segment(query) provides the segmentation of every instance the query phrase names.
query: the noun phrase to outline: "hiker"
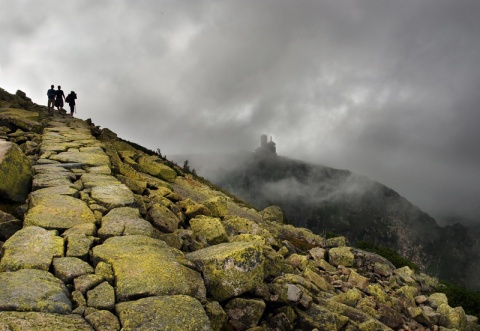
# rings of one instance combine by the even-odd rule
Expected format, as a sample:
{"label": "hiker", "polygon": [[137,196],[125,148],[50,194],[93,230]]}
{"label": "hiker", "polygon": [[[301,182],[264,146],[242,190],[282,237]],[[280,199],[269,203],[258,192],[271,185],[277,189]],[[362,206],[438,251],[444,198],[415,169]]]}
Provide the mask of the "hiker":
{"label": "hiker", "polygon": [[47,108],[48,106],[48,112],[53,112],[54,108],[54,104],[55,100],[56,92],[54,88],[54,85],[51,85],[51,88],[47,91],[48,101]]}
{"label": "hiker", "polygon": [[64,110],[63,109],[64,102],[65,96],[63,90],[61,90],[61,86],[58,86],[58,90],[57,88],[56,93],[55,105],[57,108],[60,115],[60,109]]}
{"label": "hiker", "polygon": [[77,99],[77,96],[75,92],[74,91],[70,91],[72,92],[67,96],[65,100],[69,105],[70,109],[70,114],[72,118],[74,113],[75,107],[75,99]]}

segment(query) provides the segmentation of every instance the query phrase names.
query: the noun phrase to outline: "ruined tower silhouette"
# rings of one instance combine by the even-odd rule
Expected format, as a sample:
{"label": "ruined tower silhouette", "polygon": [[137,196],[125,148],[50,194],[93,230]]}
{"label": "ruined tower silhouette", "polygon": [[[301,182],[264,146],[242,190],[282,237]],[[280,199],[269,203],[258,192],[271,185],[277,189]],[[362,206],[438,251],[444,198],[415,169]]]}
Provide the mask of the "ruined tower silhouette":
{"label": "ruined tower silhouette", "polygon": [[256,149],[256,152],[260,154],[267,155],[277,155],[276,152],[276,145],[273,141],[271,135],[270,137],[270,141],[267,140],[267,135],[263,134],[262,136],[261,134],[261,140],[260,147]]}

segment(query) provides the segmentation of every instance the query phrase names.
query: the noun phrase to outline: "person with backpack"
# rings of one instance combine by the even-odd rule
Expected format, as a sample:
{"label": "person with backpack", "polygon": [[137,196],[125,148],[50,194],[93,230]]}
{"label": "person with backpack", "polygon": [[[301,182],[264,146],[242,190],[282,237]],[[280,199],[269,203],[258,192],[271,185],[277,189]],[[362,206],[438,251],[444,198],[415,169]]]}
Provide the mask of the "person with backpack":
{"label": "person with backpack", "polygon": [[63,109],[64,102],[65,96],[65,95],[62,89],[61,91],[61,86],[58,86],[58,90],[57,88],[56,93],[55,105],[57,108],[60,115],[60,109],[64,110]]}
{"label": "person with backpack", "polygon": [[48,106],[48,112],[53,112],[54,108],[55,98],[56,96],[56,92],[54,88],[54,85],[51,85],[51,88],[47,91],[48,101],[47,108]]}
{"label": "person with backpack", "polygon": [[77,96],[75,92],[74,91],[70,91],[72,92],[67,96],[65,100],[69,105],[70,109],[70,114],[72,118],[74,113],[76,102],[75,104],[75,99],[77,99]]}

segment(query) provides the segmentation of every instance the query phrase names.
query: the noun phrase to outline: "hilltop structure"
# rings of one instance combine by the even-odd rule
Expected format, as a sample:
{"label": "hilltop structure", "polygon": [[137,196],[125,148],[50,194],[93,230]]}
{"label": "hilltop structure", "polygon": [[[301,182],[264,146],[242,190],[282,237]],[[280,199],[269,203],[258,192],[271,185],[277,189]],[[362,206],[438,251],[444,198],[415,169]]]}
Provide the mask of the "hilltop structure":
{"label": "hilltop structure", "polygon": [[276,156],[277,155],[276,150],[276,145],[273,141],[271,135],[270,137],[270,141],[267,141],[267,135],[263,134],[262,136],[261,134],[261,142],[260,147],[256,149],[257,154],[268,155],[272,155]]}

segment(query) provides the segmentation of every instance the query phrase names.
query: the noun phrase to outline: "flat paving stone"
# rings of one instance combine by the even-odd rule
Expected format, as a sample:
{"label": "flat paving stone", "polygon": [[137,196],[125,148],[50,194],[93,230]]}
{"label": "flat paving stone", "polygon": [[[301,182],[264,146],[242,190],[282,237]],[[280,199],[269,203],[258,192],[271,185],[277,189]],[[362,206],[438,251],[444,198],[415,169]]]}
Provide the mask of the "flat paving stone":
{"label": "flat paving stone", "polygon": [[5,311],[0,313],[0,330],[23,331],[53,330],[58,331],[95,331],[81,316],[76,314],[64,315],[34,312],[17,312]]}
{"label": "flat paving stone", "polygon": [[104,206],[108,209],[132,205],[135,201],[133,192],[124,184],[113,185],[101,186],[93,187],[91,193],[91,198],[97,201],[99,204]]}
{"label": "flat paving stone", "polygon": [[95,223],[96,220],[93,213],[84,201],[65,195],[54,194],[41,197],[33,208],[29,209],[25,217],[24,226],[39,226],[48,229],[54,229],[62,231],[70,228],[75,225],[83,223]]}
{"label": "flat paving stone", "polygon": [[25,269],[13,272],[6,272],[0,273],[0,306],[0,310],[29,311],[47,312],[61,314],[67,314],[71,312],[72,308],[71,302],[68,298],[69,293],[62,281],[59,280],[47,271],[31,269]]}
{"label": "flat paving stone", "polygon": [[14,271],[26,268],[31,269],[49,270],[51,264],[54,257],[60,257],[64,255],[64,239],[55,235],[55,233],[36,226],[31,226],[18,231],[3,244],[2,250],[3,254],[0,263],[0,271]]}

